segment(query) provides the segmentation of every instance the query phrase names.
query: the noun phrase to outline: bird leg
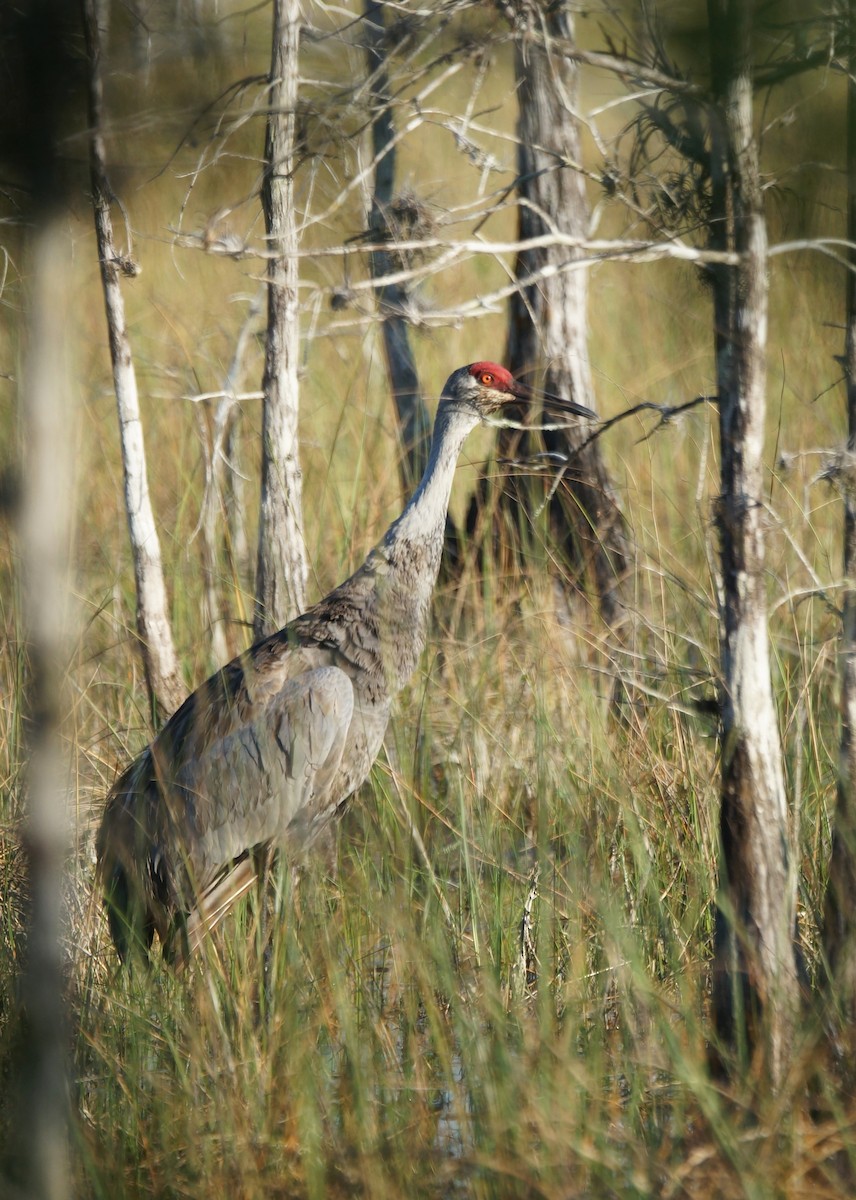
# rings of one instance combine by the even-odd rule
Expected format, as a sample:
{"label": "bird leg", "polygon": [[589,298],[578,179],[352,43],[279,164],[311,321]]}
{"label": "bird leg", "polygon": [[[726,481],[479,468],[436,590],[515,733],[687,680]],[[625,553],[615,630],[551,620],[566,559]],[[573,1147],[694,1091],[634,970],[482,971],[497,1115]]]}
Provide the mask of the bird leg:
{"label": "bird leg", "polygon": [[184,928],[183,946],[176,956],[176,965],[180,967],[186,964],[192,954],[198,949],[206,935],[212,932],[237,901],[251,889],[258,877],[255,855],[248,855],[241,859],[203,894],[196,905],[187,916]]}

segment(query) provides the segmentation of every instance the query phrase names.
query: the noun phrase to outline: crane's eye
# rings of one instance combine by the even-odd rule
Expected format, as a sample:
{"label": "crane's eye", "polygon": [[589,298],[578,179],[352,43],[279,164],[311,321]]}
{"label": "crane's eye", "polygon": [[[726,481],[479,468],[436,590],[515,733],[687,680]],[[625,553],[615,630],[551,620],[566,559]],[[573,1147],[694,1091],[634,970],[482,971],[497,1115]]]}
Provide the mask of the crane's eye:
{"label": "crane's eye", "polygon": [[495,377],[493,373],[486,371],[479,374],[479,379],[480,383],[486,386],[490,386],[494,384],[495,380]]}

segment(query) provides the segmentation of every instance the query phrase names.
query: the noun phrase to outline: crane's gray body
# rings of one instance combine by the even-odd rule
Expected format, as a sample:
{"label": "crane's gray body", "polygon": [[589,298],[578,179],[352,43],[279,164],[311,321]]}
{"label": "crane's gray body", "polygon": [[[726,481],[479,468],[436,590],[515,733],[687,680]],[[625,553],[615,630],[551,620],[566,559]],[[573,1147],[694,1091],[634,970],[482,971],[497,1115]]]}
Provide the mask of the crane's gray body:
{"label": "crane's gray body", "polygon": [[367,777],[383,742],[393,698],[412,673],[425,645],[433,590],[439,567],[452,480],[463,441],[478,422],[520,394],[508,373],[494,364],[482,363],[458,369],[446,384],[438,411],[428,467],[416,493],[359,570],[315,606],[214,674],[184,702],[148,748],[127,768],[109,793],[96,848],[114,941],[123,957],[134,942],[149,947],[155,930],[166,947],[171,942],[176,920],[206,912],[206,896],[219,916],[240,892],[223,891],[219,881],[252,852],[271,847],[295,854],[307,848]]}
{"label": "crane's gray body", "polygon": [[145,942],[155,930],[166,944],[173,915],[192,907],[227,864],[254,848],[270,844],[294,854],[306,849],[366,778],[380,749],[388,723],[392,698],[409,676],[425,643],[430,603],[442,542],[397,544],[388,538],[373,551],[358,572],[313,608],[218,671],[184,702],[151,745],[130,765],[111,790],[98,838],[98,856],[106,879],[117,874],[124,892],[131,889],[146,910],[135,917]]}

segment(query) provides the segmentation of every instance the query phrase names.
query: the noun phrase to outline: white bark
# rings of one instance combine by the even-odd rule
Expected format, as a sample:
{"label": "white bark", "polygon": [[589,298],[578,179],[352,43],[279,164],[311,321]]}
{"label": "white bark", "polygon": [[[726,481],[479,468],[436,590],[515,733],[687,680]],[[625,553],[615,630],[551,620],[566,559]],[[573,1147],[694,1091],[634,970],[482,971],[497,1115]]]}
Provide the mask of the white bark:
{"label": "white bark", "polygon": [[166,718],[181,704],[186,692],[180,673],[172,638],[159,541],[149,495],[139,400],[120,284],[120,273],[135,273],[134,265],[116,251],[110,208],[111,196],[106,170],[106,156],[101,126],[103,99],[100,41],[95,0],[86,0],[84,6],[90,77],[90,167],[95,227],[104,294],[121,439],[125,501],[134,566],[137,601],[137,626],[151,701],[159,717]]}
{"label": "white bark", "polygon": [[307,569],[303,530],[302,489],[298,441],[299,388],[298,383],[299,339],[298,268],[294,181],[299,37],[301,12],[298,0],[274,0],[273,41],[266,143],[263,203],[269,247],[275,254],[268,262],[268,319],[264,381],[262,490],[259,531],[254,629],[257,638],[281,626],[305,607]]}
{"label": "white bark", "polygon": [[713,143],[714,239],[732,239],[740,265],[720,268],[713,278],[722,465],[719,510],[723,588],[721,627],[722,717],[721,906],[717,916],[715,995],[717,1021],[721,1035],[739,1046],[743,1026],[752,1053],[763,1053],[772,1086],[780,1085],[788,1064],[797,999],[795,948],[796,879],[790,863],[786,798],[780,737],[771,681],[764,577],[763,454],[766,413],[767,239],[753,122],[752,51],[752,4],[744,0],[709,0],[714,76],[721,112]]}

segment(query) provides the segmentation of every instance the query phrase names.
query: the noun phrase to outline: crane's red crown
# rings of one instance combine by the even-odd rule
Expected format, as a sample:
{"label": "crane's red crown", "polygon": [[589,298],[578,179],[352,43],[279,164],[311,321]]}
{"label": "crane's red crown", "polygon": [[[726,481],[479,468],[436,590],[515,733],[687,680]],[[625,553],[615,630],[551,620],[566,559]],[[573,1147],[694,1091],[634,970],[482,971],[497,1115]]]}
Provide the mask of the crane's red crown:
{"label": "crane's red crown", "polygon": [[480,361],[470,365],[468,370],[470,375],[484,386],[493,388],[500,391],[505,390],[513,391],[515,387],[515,380],[509,371],[502,366],[490,361]]}

